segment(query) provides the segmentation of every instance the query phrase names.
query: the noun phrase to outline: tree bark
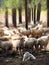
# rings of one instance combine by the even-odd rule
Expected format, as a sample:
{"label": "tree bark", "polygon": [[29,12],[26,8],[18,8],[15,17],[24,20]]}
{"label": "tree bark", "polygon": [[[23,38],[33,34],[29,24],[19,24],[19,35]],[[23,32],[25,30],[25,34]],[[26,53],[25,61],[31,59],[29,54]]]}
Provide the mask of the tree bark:
{"label": "tree bark", "polygon": [[[31,9],[28,5],[28,21],[30,24],[31,20]],[[28,4],[32,3],[31,2],[31,0],[27,0]]]}
{"label": "tree bark", "polygon": [[13,26],[16,28],[17,27],[16,22],[16,8],[13,8],[12,11],[12,18]]}
{"label": "tree bark", "polygon": [[33,20],[33,7],[32,9],[32,22]]}
{"label": "tree bark", "polygon": [[22,8],[21,7],[18,9],[19,13],[19,22],[21,25],[22,21]]}
{"label": "tree bark", "polygon": [[28,7],[28,21],[30,24],[31,20],[31,8]]}
{"label": "tree bark", "polygon": [[34,24],[36,24],[36,5],[34,5]]}
{"label": "tree bark", "polygon": [[39,22],[40,21],[40,17],[41,9],[41,3],[39,1],[37,11],[37,21]]}
{"label": "tree bark", "polygon": [[49,27],[49,0],[47,0],[47,27]]}
{"label": "tree bark", "polygon": [[9,27],[8,24],[8,8],[6,8],[5,15],[5,24],[8,28]]}
{"label": "tree bark", "polygon": [[25,26],[27,30],[28,28],[28,11],[27,13],[28,8],[27,3],[28,5],[27,0],[25,0],[25,18],[26,26]]}

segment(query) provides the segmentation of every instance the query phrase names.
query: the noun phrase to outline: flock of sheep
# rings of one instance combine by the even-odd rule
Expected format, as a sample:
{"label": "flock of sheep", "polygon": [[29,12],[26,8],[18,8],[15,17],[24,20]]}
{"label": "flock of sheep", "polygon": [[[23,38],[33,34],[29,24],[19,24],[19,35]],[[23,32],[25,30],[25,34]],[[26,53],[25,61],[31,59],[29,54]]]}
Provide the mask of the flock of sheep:
{"label": "flock of sheep", "polygon": [[20,54],[24,52],[29,51],[34,52],[32,51],[36,52],[37,50],[37,52],[42,50],[46,50],[46,48],[49,43],[49,28],[45,27],[41,24],[39,24],[33,28],[29,28],[29,30],[27,30],[24,28],[20,27],[16,29],[14,28],[0,27],[0,52],[5,52],[6,54],[11,53],[9,54],[15,53],[19,53]]}

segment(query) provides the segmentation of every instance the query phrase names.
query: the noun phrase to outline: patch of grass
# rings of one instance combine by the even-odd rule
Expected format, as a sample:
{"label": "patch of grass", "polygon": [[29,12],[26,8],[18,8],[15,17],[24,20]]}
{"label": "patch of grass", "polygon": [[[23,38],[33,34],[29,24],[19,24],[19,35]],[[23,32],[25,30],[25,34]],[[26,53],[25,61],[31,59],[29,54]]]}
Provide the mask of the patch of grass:
{"label": "patch of grass", "polygon": [[4,14],[5,10],[6,9],[0,9],[0,14]]}
{"label": "patch of grass", "polygon": [[45,15],[47,12],[47,10],[42,10],[41,13],[41,15]]}

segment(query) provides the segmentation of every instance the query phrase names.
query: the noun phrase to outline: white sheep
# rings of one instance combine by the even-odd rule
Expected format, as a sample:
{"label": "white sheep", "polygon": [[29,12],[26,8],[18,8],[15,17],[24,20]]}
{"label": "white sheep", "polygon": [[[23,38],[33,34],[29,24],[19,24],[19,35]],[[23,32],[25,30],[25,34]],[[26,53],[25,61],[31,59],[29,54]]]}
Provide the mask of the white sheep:
{"label": "white sheep", "polygon": [[12,47],[13,47],[12,43],[9,41],[1,41],[0,43],[0,47],[5,53],[9,53],[7,52],[12,51]]}
{"label": "white sheep", "polygon": [[26,61],[30,59],[34,60],[33,59],[35,60],[37,58],[31,54],[32,53],[26,52],[25,53],[23,56],[23,60],[21,61]]}
{"label": "white sheep", "polygon": [[37,46],[36,47],[37,43],[37,39],[35,38],[26,38],[25,42],[24,43],[24,48],[27,50],[31,50],[31,51],[35,50]]}
{"label": "white sheep", "polygon": [[11,40],[12,42],[13,47],[13,51],[18,51],[20,55],[22,48],[23,50],[24,45],[24,41],[25,41],[22,37],[18,40]]}
{"label": "white sheep", "polygon": [[48,45],[49,38],[48,34],[47,36],[43,36],[37,39],[38,43],[38,47],[40,44],[40,51],[42,49],[46,49],[47,43]]}

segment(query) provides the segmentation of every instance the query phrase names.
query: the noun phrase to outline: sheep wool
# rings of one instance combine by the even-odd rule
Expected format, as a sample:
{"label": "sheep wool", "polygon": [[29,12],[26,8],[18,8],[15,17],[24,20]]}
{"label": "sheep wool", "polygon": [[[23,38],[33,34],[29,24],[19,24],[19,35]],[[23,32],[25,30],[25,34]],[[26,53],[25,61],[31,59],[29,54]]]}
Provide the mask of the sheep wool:
{"label": "sheep wool", "polygon": [[30,59],[34,59],[35,61],[36,57],[31,54],[32,53],[26,52],[25,53],[23,56],[23,60],[21,61],[26,61]]}

